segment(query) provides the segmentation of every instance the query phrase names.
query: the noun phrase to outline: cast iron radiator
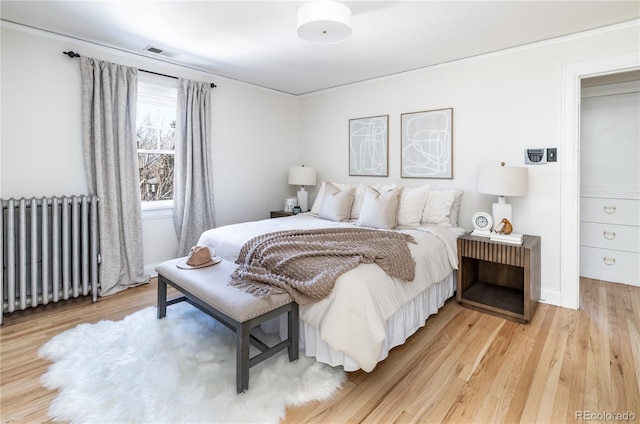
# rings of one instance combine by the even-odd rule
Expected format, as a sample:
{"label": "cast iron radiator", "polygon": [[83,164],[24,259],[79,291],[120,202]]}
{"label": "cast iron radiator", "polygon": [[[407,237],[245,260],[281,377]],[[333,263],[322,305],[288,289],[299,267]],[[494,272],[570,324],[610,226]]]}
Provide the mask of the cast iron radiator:
{"label": "cast iron radiator", "polygon": [[1,325],[3,314],[91,294],[95,303],[97,298],[98,288],[99,242],[98,197],[91,195],[43,198],[0,199],[1,208],[0,219],[0,268],[2,272],[2,283],[0,287],[0,297],[2,301],[2,312],[0,316]]}

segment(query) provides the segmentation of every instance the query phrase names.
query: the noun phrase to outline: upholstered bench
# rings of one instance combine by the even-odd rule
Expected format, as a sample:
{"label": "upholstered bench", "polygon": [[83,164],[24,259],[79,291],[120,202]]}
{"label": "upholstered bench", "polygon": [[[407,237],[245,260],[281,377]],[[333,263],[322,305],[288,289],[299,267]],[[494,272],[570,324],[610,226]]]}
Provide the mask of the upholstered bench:
{"label": "upholstered bench", "polygon": [[[232,262],[224,260],[215,265],[197,269],[181,269],[175,265],[182,259],[174,259],[161,264],[155,269],[158,273],[157,319],[165,318],[167,306],[184,301],[193,305],[236,332],[237,359],[236,370],[237,392],[240,393],[248,389],[249,375],[249,368],[271,357],[282,350],[288,349],[289,361],[298,360],[299,351],[298,338],[299,330],[299,313],[298,306],[288,294],[273,295],[269,301],[255,296],[228,284],[231,275],[237,266]],[[288,328],[287,339],[271,347],[249,333],[252,328],[283,313],[288,313]],[[167,283],[184,295],[167,301]],[[250,358],[250,343],[257,347],[262,352]]]}

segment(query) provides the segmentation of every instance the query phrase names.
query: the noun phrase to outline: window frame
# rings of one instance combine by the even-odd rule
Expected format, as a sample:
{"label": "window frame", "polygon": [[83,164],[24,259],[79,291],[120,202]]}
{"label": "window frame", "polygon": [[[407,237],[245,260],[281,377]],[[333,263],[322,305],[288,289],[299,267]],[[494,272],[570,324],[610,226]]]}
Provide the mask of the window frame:
{"label": "window frame", "polygon": [[[177,116],[177,80],[167,78],[151,74],[139,74],[137,95],[138,95],[136,104],[140,103],[140,97],[153,99],[153,101],[148,103],[156,104],[160,106],[175,106]],[[142,211],[159,211],[167,209],[173,209],[174,205],[174,199],[168,200],[159,200],[149,201],[141,200],[141,207]],[[156,149],[150,150],[137,148],[137,139],[136,142],[136,150],[137,154],[143,153],[152,154],[171,154],[175,155],[175,150],[170,150]],[[137,182],[140,184],[140,177]],[[136,130],[138,128],[136,123]]]}

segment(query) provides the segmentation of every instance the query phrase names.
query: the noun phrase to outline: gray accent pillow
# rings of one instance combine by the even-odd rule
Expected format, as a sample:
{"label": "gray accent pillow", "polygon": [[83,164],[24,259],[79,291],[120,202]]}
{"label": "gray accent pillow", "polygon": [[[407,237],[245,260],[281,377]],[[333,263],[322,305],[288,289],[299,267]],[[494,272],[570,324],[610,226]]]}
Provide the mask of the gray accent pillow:
{"label": "gray accent pillow", "polygon": [[319,218],[334,221],[344,221],[349,219],[354,198],[354,193],[355,189],[351,187],[343,189],[342,190],[331,182],[327,182],[325,188],[319,214]]}
{"label": "gray accent pillow", "polygon": [[396,227],[398,220],[397,216],[399,204],[400,196],[402,189],[400,188],[391,189],[386,191],[379,191],[370,187],[366,187],[362,206],[359,216],[358,225],[382,229],[392,229]]}

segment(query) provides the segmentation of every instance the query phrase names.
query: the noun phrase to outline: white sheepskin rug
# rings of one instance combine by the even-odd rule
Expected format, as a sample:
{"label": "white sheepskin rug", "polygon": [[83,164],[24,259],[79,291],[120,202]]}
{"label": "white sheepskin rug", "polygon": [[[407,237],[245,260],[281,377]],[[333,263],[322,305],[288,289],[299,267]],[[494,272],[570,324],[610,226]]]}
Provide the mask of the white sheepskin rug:
{"label": "white sheepskin rug", "polygon": [[236,394],[235,334],[222,325],[185,302],[168,307],[166,319],[157,320],[155,307],[150,307],[130,315],[119,321],[102,321],[96,324],[82,324],[56,336],[40,348],[39,355],[53,361],[41,382],[47,387],[60,390],[57,398],[52,402],[49,412],[51,419],[76,423],[244,423],[249,422],[276,423],[285,416],[286,407],[300,405],[313,400],[327,400],[340,388],[346,377],[344,370],[319,363],[301,353],[299,361],[289,362],[286,350],[251,368],[248,392]]}

